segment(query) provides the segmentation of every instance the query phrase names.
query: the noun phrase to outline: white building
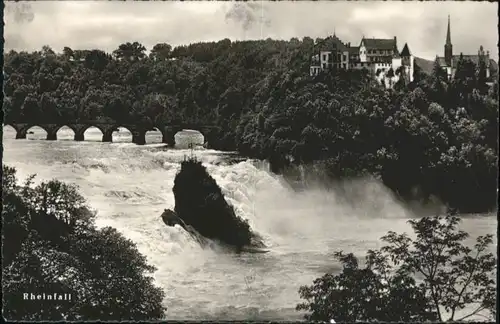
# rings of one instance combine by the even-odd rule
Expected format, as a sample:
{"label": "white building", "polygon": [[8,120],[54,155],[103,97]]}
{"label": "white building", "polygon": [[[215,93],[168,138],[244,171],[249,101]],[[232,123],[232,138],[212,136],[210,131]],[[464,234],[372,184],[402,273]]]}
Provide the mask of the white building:
{"label": "white building", "polygon": [[413,81],[414,62],[414,58],[406,43],[403,49],[400,53],[398,49],[396,36],[392,39],[387,39],[363,38],[360,43],[359,47],[351,47],[349,43],[345,44],[334,35],[314,45],[318,54],[312,55],[312,62],[310,68],[310,75],[313,76],[317,75],[322,71],[329,69],[333,67],[345,69],[366,69],[374,74],[374,75],[380,82],[384,82],[387,87],[392,87],[403,75],[409,82]]}

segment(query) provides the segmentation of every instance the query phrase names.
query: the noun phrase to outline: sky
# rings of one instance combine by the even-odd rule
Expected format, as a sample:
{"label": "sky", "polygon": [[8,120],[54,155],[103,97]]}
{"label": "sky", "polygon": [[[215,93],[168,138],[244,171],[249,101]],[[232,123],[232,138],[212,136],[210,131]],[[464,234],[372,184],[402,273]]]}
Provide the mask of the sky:
{"label": "sky", "polygon": [[454,54],[476,54],[480,45],[490,52],[490,56],[498,61],[498,7],[496,3],[465,1],[426,2],[414,1],[405,2],[393,1],[330,1],[232,2],[198,1],[194,2],[133,1],[25,1],[21,2],[6,2],[4,21],[5,50],[34,51],[47,44],[59,53],[66,46],[75,49],[101,49],[110,52],[123,43],[138,41],[149,49],[156,44],[165,42],[174,46],[204,41],[215,41],[226,38],[233,40],[256,39],[289,39],[293,37],[326,37],[334,33],[345,42],[358,46],[362,37],[389,38],[396,36],[400,50],[407,43],[413,55],[433,60],[436,55],[443,56],[448,16],[451,15],[451,36]]}

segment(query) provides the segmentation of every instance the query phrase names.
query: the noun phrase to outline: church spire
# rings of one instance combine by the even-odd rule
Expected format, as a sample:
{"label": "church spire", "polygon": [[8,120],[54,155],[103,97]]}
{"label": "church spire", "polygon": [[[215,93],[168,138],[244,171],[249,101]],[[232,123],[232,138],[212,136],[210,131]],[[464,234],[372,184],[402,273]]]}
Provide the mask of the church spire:
{"label": "church spire", "polygon": [[450,23],[450,15],[448,15],[448,26],[447,30],[446,43],[447,45],[451,45],[451,40]]}
{"label": "church spire", "polygon": [[445,61],[447,66],[451,67],[452,65],[452,59],[453,55],[451,39],[450,17],[448,14],[448,26],[446,39],[446,43],[444,46],[444,55]]}

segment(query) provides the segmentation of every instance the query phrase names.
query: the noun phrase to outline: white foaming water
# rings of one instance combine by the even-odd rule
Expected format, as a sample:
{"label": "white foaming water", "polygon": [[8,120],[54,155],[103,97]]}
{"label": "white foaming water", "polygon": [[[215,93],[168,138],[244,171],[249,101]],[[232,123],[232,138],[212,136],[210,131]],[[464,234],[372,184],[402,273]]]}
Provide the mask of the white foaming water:
{"label": "white foaming water", "polygon": [[[86,131],[86,142],[74,142],[72,130],[62,128],[58,133],[59,141],[44,141],[45,133],[39,129],[33,129],[27,140],[15,140],[15,131],[8,126],[4,130],[4,163],[17,169],[20,180],[36,172],[38,181],[54,178],[78,185],[90,206],[98,212],[97,226],[113,226],[137,244],[138,248],[158,270],[154,274],[157,285],[163,288],[166,294],[165,302],[168,319],[223,319],[298,320],[304,315],[294,310],[299,301],[298,290],[301,285],[307,285],[326,272],[338,272],[339,266],[332,256],[335,251],[342,250],[363,256],[368,249],[380,247],[380,238],[390,230],[398,232],[411,231],[406,221],[414,215],[397,203],[384,187],[377,183],[362,180],[343,185],[351,197],[355,195],[356,204],[349,203],[342,196],[318,188],[295,193],[278,177],[251,161],[227,163],[223,152],[200,149],[194,150],[194,154],[202,161],[222,189],[227,199],[235,208],[238,215],[248,220],[252,228],[264,237],[272,252],[265,254],[228,255],[202,249],[188,234],[178,227],[166,227],[159,216],[164,208],[174,208],[173,182],[184,156],[191,154],[191,150],[181,149],[169,150],[164,148],[159,132],[148,133],[146,146],[132,145],[130,133],[122,129],[114,135],[114,143],[100,143],[101,133],[97,130]],[[465,218],[462,227],[474,237],[488,233],[495,234],[496,217],[489,215],[484,217]],[[198,133],[177,133],[176,140],[182,148],[192,141],[203,143]]]}

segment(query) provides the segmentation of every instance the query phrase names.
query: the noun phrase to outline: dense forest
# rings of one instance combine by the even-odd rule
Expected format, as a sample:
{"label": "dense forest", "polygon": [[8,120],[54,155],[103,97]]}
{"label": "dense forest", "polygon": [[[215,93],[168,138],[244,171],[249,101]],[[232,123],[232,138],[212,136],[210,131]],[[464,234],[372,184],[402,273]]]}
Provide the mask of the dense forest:
{"label": "dense forest", "polygon": [[451,206],[465,212],[484,212],[496,207],[497,169],[498,85],[489,86],[486,82],[485,63],[478,66],[463,58],[459,61],[455,77],[449,81],[436,63],[433,70],[426,73],[417,66],[412,83],[397,82],[392,89],[385,89],[365,71],[329,71],[314,77],[309,77],[309,64],[315,40],[307,38],[287,41],[267,40],[233,42],[227,39],[216,42],[194,44],[172,48],[169,44],[156,44],[147,55],[146,48],[138,42],[122,44],[112,54],[99,50],[72,50],[66,46],[59,55],[47,46],[34,53],[10,51],[4,55],[5,93],[4,105],[5,121],[35,120],[41,122],[110,119],[122,122],[141,121],[153,123],[198,123],[219,125],[220,132],[214,148],[237,151],[244,156],[269,160],[274,171],[278,172],[287,166],[309,164],[321,165],[330,178],[339,178],[370,175],[380,179],[403,199],[413,198],[416,190],[422,200],[434,196]]}

